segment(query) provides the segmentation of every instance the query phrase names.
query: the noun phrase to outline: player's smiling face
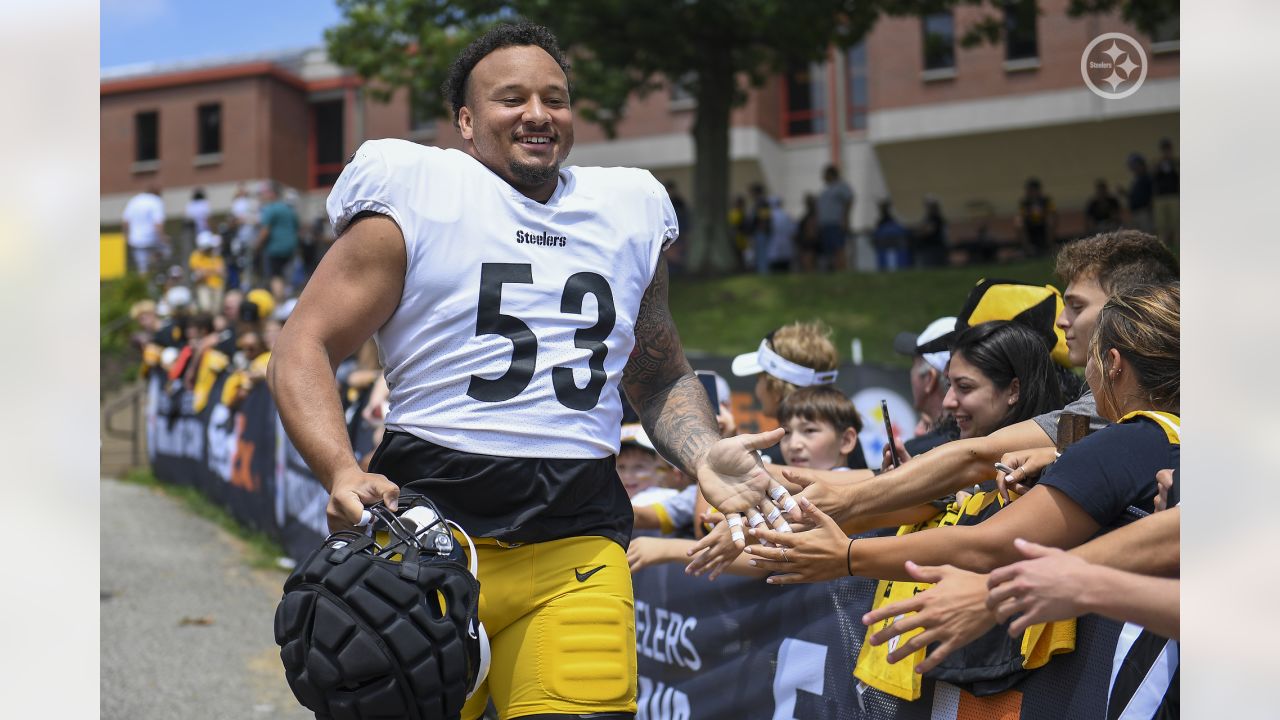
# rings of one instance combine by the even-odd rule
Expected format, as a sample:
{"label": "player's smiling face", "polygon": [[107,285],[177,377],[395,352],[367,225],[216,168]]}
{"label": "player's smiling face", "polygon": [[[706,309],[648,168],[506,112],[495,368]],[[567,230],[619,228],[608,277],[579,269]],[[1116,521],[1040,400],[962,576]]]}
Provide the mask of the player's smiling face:
{"label": "player's smiling face", "polygon": [[466,104],[459,111],[459,128],[467,146],[467,151],[525,195],[544,203],[556,189],[559,166],[569,153],[574,139],[567,78],[552,56],[538,46],[511,46],[494,51],[478,62],[469,75]]}

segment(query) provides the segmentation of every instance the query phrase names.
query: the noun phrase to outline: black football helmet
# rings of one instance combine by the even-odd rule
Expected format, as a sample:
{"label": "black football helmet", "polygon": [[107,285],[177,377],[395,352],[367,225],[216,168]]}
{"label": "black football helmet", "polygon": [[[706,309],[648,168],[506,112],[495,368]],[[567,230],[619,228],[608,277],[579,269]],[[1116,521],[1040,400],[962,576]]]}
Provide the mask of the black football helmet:
{"label": "black football helmet", "polygon": [[[289,684],[299,702],[322,718],[337,720],[371,720],[375,718],[438,720],[458,718],[464,703],[486,678],[489,664],[489,640],[478,617],[479,587],[474,546],[461,528],[443,517],[436,506],[424,495],[402,493],[395,513],[379,503],[368,508],[369,531],[386,531],[390,539],[384,547],[371,536],[352,531],[337,531],[295,568],[284,584],[284,595],[275,613],[274,632]],[[454,527],[470,546],[470,562],[449,530]]]}

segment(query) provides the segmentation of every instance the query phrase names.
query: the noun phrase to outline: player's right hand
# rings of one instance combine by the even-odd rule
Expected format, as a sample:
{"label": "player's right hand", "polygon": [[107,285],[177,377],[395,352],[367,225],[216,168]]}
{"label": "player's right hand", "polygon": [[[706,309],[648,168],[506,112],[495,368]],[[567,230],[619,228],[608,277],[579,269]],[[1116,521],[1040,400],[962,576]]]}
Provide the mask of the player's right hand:
{"label": "player's right hand", "polygon": [[392,511],[396,510],[400,488],[383,475],[363,472],[354,464],[350,469],[339,471],[332,481],[329,501],[326,508],[328,524],[331,532],[354,529],[360,521],[366,506],[381,501]]}

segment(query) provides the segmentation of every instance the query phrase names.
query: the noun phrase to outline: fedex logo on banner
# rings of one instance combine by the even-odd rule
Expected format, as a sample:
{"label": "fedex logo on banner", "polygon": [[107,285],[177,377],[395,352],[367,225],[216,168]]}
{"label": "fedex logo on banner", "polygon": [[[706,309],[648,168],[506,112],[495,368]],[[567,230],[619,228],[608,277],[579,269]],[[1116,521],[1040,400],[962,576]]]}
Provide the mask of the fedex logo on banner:
{"label": "fedex logo on banner", "polygon": [[702,667],[702,659],[689,636],[697,624],[697,617],[687,617],[662,607],[656,607],[638,598],[635,603],[637,643],[638,653],[655,661],[696,671]]}

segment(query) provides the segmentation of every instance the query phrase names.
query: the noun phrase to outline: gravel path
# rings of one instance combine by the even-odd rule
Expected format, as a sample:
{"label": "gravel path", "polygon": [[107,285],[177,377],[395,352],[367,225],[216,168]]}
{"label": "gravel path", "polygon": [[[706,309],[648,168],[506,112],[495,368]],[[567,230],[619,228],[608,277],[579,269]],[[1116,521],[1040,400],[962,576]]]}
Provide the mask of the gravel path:
{"label": "gravel path", "polygon": [[282,571],[252,570],[244,558],[242,542],[209,522],[192,515],[176,501],[153,489],[103,478],[101,485],[101,717],[105,720],[251,720],[258,718],[310,720],[314,717],[297,703],[287,686],[272,633],[272,618],[285,576]]}

